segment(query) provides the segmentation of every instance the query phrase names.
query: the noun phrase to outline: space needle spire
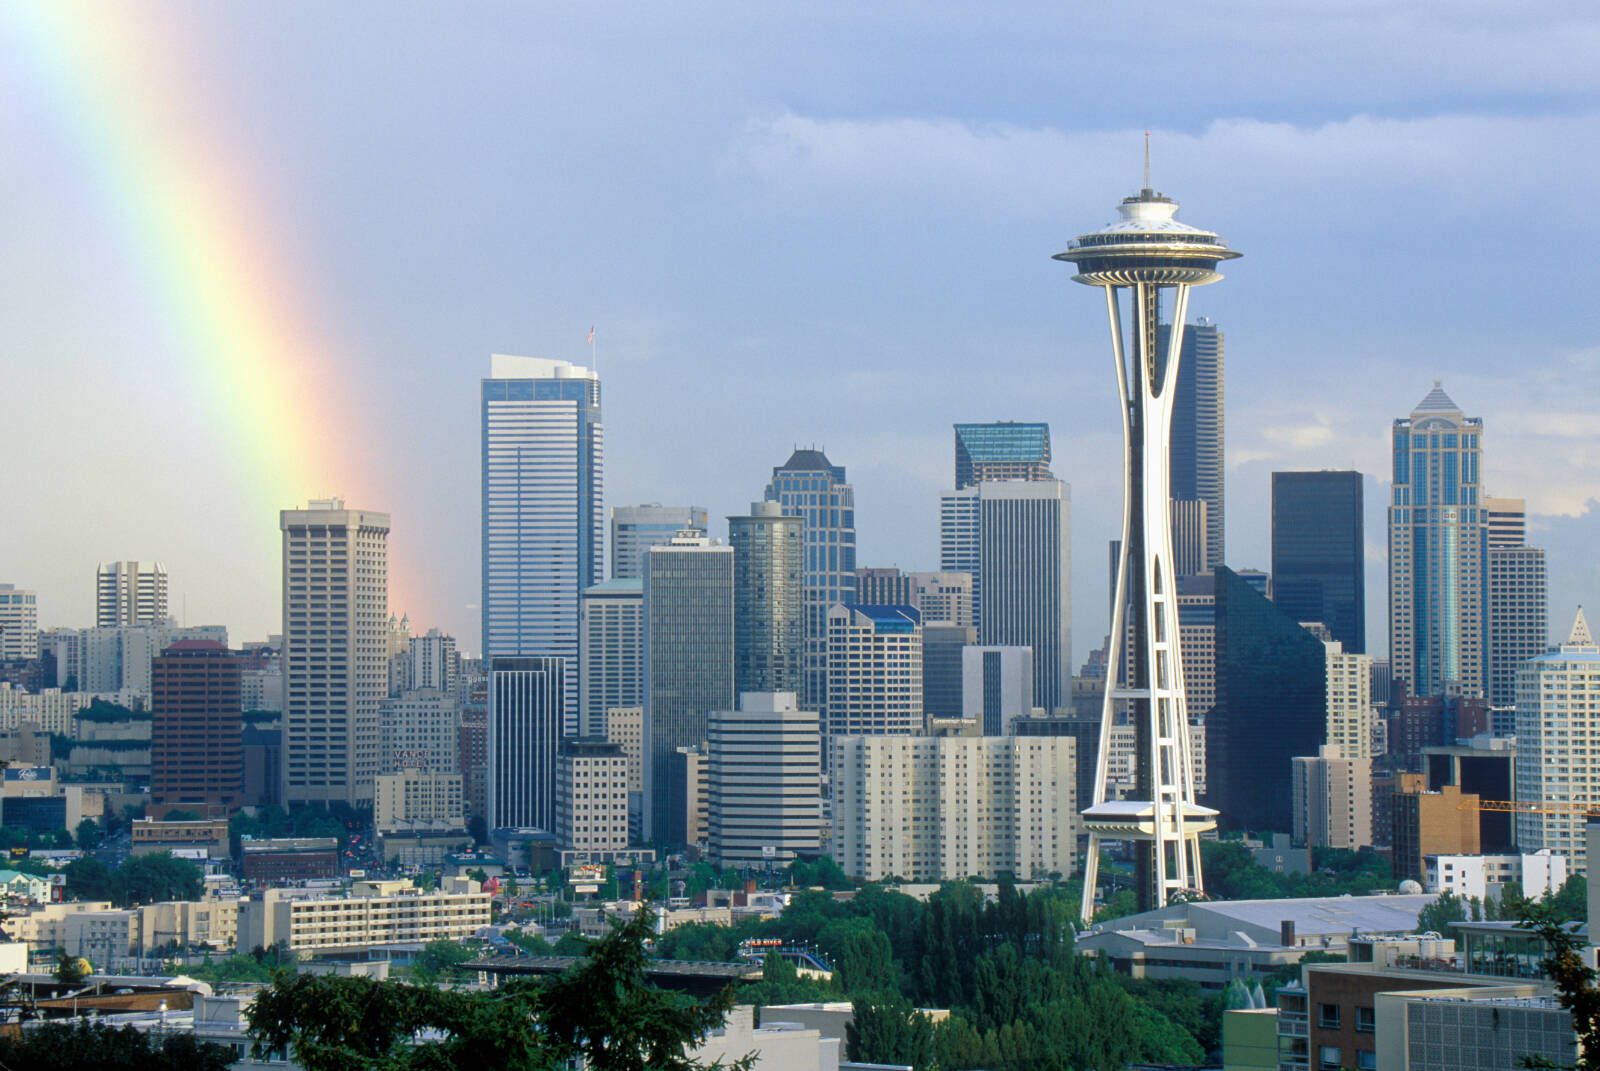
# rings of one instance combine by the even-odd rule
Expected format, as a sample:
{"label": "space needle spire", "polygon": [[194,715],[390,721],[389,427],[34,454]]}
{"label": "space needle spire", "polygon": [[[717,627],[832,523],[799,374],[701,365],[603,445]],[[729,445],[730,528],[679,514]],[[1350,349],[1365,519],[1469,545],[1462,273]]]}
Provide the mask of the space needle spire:
{"label": "space needle spire", "polygon": [[[1082,816],[1089,835],[1082,904],[1084,922],[1092,918],[1101,841],[1134,841],[1139,910],[1164,907],[1174,895],[1203,893],[1199,837],[1216,826],[1216,812],[1195,803],[1170,521],[1170,434],[1190,288],[1219,281],[1218,262],[1239,257],[1216,234],[1177,221],[1178,203],[1151,188],[1147,131],[1144,188],[1118,205],[1119,218],[1102,229],[1081,235],[1053,258],[1076,265],[1075,282],[1104,289],[1121,407],[1125,449],[1125,507],[1108,653],[1107,677],[1093,796]],[[1107,799],[1111,728],[1118,711],[1127,707],[1135,730],[1135,781],[1129,798]]]}

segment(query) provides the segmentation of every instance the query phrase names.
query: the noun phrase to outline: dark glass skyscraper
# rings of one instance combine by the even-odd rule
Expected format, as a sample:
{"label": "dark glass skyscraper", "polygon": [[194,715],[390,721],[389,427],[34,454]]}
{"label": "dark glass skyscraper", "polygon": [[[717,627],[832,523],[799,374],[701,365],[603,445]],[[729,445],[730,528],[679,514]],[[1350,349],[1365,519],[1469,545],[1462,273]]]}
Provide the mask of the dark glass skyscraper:
{"label": "dark glass skyscraper", "polygon": [[1365,653],[1363,476],[1355,471],[1273,472],[1272,476],[1271,569],[1274,603],[1296,622],[1322,622],[1348,653]]}
{"label": "dark glass skyscraper", "polygon": [[[1170,494],[1173,499],[1198,499],[1206,502],[1206,568],[1214,569],[1225,562],[1225,521],[1224,336],[1215,323],[1203,317],[1185,327],[1173,413],[1170,446]],[[1165,352],[1167,334],[1164,327],[1158,337],[1159,352]]]}
{"label": "dark glass skyscraper", "polygon": [[805,629],[804,522],[798,517],[785,515],[778,502],[753,502],[749,516],[729,516],[729,541],[734,553],[735,695],[747,692],[801,692]]}
{"label": "dark glass skyscraper", "polygon": [[1051,456],[1049,424],[1040,423],[996,422],[990,424],[955,424],[955,488],[960,489],[985,481],[1006,480],[1045,480],[1053,478],[1050,468]]}

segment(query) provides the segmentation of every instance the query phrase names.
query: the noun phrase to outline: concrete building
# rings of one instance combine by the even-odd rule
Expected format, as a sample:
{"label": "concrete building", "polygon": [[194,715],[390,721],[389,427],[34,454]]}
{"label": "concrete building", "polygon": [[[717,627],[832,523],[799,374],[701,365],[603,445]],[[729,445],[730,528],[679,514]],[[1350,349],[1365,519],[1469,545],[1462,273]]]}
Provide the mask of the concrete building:
{"label": "concrete building", "polygon": [[666,772],[664,832],[658,839],[670,844],[701,848],[705,846],[708,838],[709,816],[705,754],[701,745],[676,748],[668,760]]}
{"label": "concrete building", "polygon": [[386,632],[388,613],[387,513],[346,509],[342,499],[313,500],[305,510],[284,510],[280,516],[283,547],[283,613],[285,701],[282,770],[285,804],[342,802],[354,806],[369,806],[379,765],[380,736],[379,705],[388,691]]}
{"label": "concrete building", "polygon": [[1502,709],[1514,707],[1516,699],[1516,675],[1520,664],[1545,652],[1549,643],[1547,581],[1544,549],[1524,545],[1491,547],[1487,554],[1488,590],[1488,698],[1491,706]]}
{"label": "concrete building", "polygon": [[1401,773],[1396,776],[1397,785],[1393,798],[1392,860],[1396,879],[1426,880],[1426,857],[1436,855],[1479,855],[1482,850],[1477,810],[1480,797],[1462,791],[1458,785],[1445,784],[1435,791],[1427,789],[1425,775]]}
{"label": "concrete building", "polygon": [[623,753],[625,764],[629,819],[632,836],[642,839],[644,741],[643,728],[643,706],[613,708],[607,712],[607,741],[617,745]]}
{"label": "concrete building", "polygon": [[800,710],[794,692],[743,692],[736,711],[713,711],[709,717],[706,753],[707,839],[710,862],[721,867],[784,864],[798,858],[814,857],[821,852],[821,727],[818,713]]}
{"label": "concrete building", "polygon": [[381,739],[380,767],[385,773],[410,768],[443,773],[454,773],[460,770],[459,706],[452,692],[429,688],[418,688],[404,691],[383,701],[380,707],[380,725]]}
{"label": "concrete building", "polygon": [[825,742],[848,736],[865,734],[920,735],[925,726],[922,671],[922,642],[920,614],[910,606],[883,606],[835,605],[828,613],[827,709],[822,721]]}
{"label": "concrete building", "polygon": [[455,637],[443,634],[435,627],[423,635],[409,637],[407,652],[408,672],[404,687],[408,690],[436,690],[451,695],[456,694],[460,673],[460,658]]}
{"label": "concrete building", "polygon": [[482,380],[482,638],[484,657],[509,656],[559,657],[564,661],[561,733],[572,736],[578,732],[578,650],[580,593],[601,580],[604,566],[603,443],[600,378],[595,371],[564,361],[493,354],[489,378]]}
{"label": "concrete building", "polygon": [[621,746],[603,739],[578,738],[564,741],[558,753],[556,772],[556,835],[562,848],[582,854],[597,861],[626,850],[629,844],[629,761]]}
{"label": "concrete building", "polygon": [[993,736],[1010,735],[1012,723],[1017,719],[1030,717],[1033,712],[1033,651],[1032,647],[974,646],[963,648],[963,696],[962,717],[976,720],[980,725],[982,734]]}
{"label": "concrete building", "polygon": [[644,595],[642,578],[612,579],[586,589],[580,602],[580,669],[579,690],[580,734],[604,736],[607,732],[606,712],[612,708],[643,706],[643,615]]}
{"label": "concrete building", "polygon": [[714,544],[704,537],[688,534],[675,537],[669,544],[652,547],[646,558],[644,594],[645,693],[643,734],[645,743],[643,836],[649,842],[667,841],[666,832],[682,828],[669,818],[669,766],[679,748],[700,746],[705,741],[708,712],[732,707],[734,692],[734,553],[731,547]]}
{"label": "concrete building", "polygon": [[[1437,791],[1447,785],[1457,786],[1462,793],[1476,796],[1481,801],[1506,801],[1516,799],[1515,763],[1517,751],[1514,740],[1478,734],[1461,744],[1422,747],[1419,757],[1429,791]],[[1512,853],[1516,847],[1514,815],[1501,803],[1494,807],[1478,811],[1479,843],[1481,851],[1488,854]]]}
{"label": "concrete building", "polygon": [[1498,899],[1506,883],[1518,882],[1529,899],[1557,893],[1568,877],[1567,859],[1545,850],[1532,854],[1434,855],[1426,857],[1424,887],[1430,893],[1450,892],[1459,898],[1483,900]]}
{"label": "concrete building", "polygon": [[850,876],[873,882],[891,876],[909,880],[933,881],[1010,873],[1021,881],[1072,875],[1076,866],[1077,810],[1075,741],[1070,737],[845,736],[832,742],[833,855]]}
{"label": "concrete building", "polygon": [[[856,537],[853,487],[848,481],[845,467],[833,465],[820,449],[796,449],[784,464],[775,468],[763,498],[780,503],[784,513],[804,518],[806,646],[801,704],[807,709],[825,711],[828,683],[828,612],[833,605],[855,601]],[[722,709],[733,706],[731,697]]]}
{"label": "concrete building", "polygon": [[305,889],[267,889],[240,904],[237,945],[240,954],[270,948],[281,941],[290,952],[313,952],[362,949],[380,945],[466,939],[490,923],[490,895],[481,891],[478,882],[463,878],[444,878],[440,890],[423,892],[407,881],[354,882],[348,896],[332,896]]}
{"label": "concrete building", "polygon": [[1345,757],[1338,744],[1326,744],[1315,757],[1297,757],[1293,759],[1291,785],[1294,801],[1293,835],[1297,844],[1353,850],[1372,845],[1372,766],[1370,757]]}
{"label": "concrete building", "polygon": [[1586,874],[1588,857],[1585,833],[1589,812],[1600,807],[1600,768],[1593,760],[1600,752],[1600,650],[1590,632],[1583,610],[1579,608],[1565,643],[1521,665],[1517,675],[1516,706],[1516,801],[1532,809],[1519,811],[1515,816],[1516,842],[1524,852],[1546,849],[1568,858],[1574,874]]}
{"label": "concrete building", "polygon": [[1373,758],[1374,716],[1371,698],[1371,661],[1369,655],[1346,652],[1340,640],[1324,641],[1326,656],[1326,742],[1338,746],[1343,757],[1350,759],[1369,759]]}
{"label": "concrete building", "polygon": [[861,567],[856,570],[856,603],[866,605],[910,605],[922,612],[925,623],[943,623],[969,627],[973,622],[974,606],[972,594],[973,576],[964,572],[904,572],[894,567]]}
{"label": "concrete building", "polygon": [[954,486],[958,489],[975,486],[983,482],[1016,480],[1025,481],[1054,479],[1050,470],[1051,456],[1050,433],[1048,423],[991,422],[954,424]]}
{"label": "concrete building", "polygon": [[381,774],[375,780],[374,824],[381,835],[401,832],[454,831],[465,830],[466,824],[463,779],[459,773],[430,771],[414,768],[404,768],[394,772]]}
{"label": "concrete building", "polygon": [[555,781],[557,750],[563,713],[565,659],[557,657],[494,656],[490,659],[487,725],[487,823],[490,829],[532,827],[553,833],[555,820]]}
{"label": "concrete building", "polygon": [[752,502],[748,516],[729,516],[729,543],[734,553],[735,692],[800,692],[804,686],[806,566],[803,517],[787,514],[777,501]]}
{"label": "concrete building", "polygon": [[1482,696],[1486,680],[1484,581],[1487,514],[1480,501],[1483,421],[1467,417],[1437,383],[1409,417],[1393,422],[1393,482],[1389,518],[1390,651],[1394,675],[1409,682],[1414,695],[1462,694]]}
{"label": "concrete building", "polygon": [[922,629],[923,699],[925,713],[930,718],[962,718],[964,709],[964,648],[976,643],[976,629],[970,626],[945,623],[930,623],[924,618]]}
{"label": "concrete building", "polygon": [[168,576],[164,566],[156,562],[130,561],[102,562],[97,569],[96,598],[96,626],[102,628],[147,624],[166,624],[168,620]]}
{"label": "concrete building", "polygon": [[37,597],[35,592],[0,583],[0,661],[30,659],[39,657],[39,634],[37,616]]}
{"label": "concrete building", "polygon": [[191,639],[171,645],[154,660],[152,669],[151,804],[160,814],[171,809],[193,810],[204,816],[227,817],[244,803],[241,687],[242,659],[219,643]]}
{"label": "concrete building", "polygon": [[698,506],[675,506],[652,503],[633,506],[615,506],[611,508],[611,580],[641,580],[644,574],[644,558],[650,547],[669,543],[679,533],[686,530],[708,532],[708,510]]}
{"label": "concrete building", "polygon": [[1208,530],[1207,521],[1207,504],[1203,499],[1173,499],[1169,503],[1173,552],[1173,568],[1179,580],[1209,572],[1206,562]]}

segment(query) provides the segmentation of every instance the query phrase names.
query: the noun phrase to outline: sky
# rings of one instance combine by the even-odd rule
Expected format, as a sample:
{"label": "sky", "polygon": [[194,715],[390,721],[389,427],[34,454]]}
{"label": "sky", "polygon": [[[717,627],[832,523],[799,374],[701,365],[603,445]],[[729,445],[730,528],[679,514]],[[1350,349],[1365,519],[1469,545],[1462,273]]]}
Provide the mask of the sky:
{"label": "sky", "polygon": [[1385,650],[1385,513],[1389,428],[1439,381],[1469,415],[1483,417],[1486,490],[1529,500],[1531,541],[1548,549],[1552,630],[1563,635],[1578,602],[1600,605],[1600,311],[1595,235],[1600,219],[1600,10],[1577,3],[1406,2],[1235,0],[1198,4],[807,5],[805,11],[736,4],[171,4],[134,1],[109,7],[18,2],[0,7],[0,428],[0,581],[38,590],[42,626],[92,624],[95,563],[116,557],[162,560],[186,622],[228,624],[236,642],[280,631],[277,510],[330,494],[391,514],[391,606],[478,649],[478,384],[494,351],[588,361],[591,324],[604,391],[608,503],[698,503],[718,518],[744,510],[796,445],[819,445],[855,484],[860,564],[937,567],[937,493],[951,483],[953,421],[1047,420],[1072,497],[1074,661],[1106,632],[1106,546],[1120,524],[1120,436],[1103,301],[1050,259],[1139,186],[1143,133],[1150,130],[1154,184],[1245,255],[1190,302],[1226,332],[1228,561],[1267,568],[1270,472],[1351,467],[1367,473],[1368,650]]}

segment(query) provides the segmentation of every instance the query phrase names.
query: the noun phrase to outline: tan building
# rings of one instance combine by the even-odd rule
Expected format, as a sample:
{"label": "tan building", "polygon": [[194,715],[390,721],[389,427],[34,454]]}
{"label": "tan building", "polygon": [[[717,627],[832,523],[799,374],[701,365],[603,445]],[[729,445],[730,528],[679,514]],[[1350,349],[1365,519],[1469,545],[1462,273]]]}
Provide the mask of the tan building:
{"label": "tan building", "polygon": [[601,739],[579,738],[563,741],[558,752],[556,768],[556,834],[562,848],[585,853],[609,853],[627,850],[629,835],[628,759],[619,745]]}
{"label": "tan building", "polygon": [[241,904],[236,945],[241,954],[283,942],[290,951],[301,952],[361,948],[401,942],[420,943],[438,939],[462,940],[490,923],[490,897],[476,882],[465,878],[446,878],[440,890],[424,892],[406,881],[355,882],[348,897],[329,896],[302,889],[272,888]]}
{"label": "tan building", "polygon": [[1075,872],[1079,806],[1076,796],[1076,741],[1069,737],[932,737],[849,736],[835,742],[833,777],[833,854],[846,873],[869,881],[893,876],[908,880],[990,877],[1006,871],[1023,881]]}
{"label": "tan building", "polygon": [[131,852],[136,855],[185,849],[205,849],[210,858],[219,859],[230,856],[228,824],[226,819],[193,821],[158,821],[151,819],[136,819],[131,825]]}
{"label": "tan building", "polygon": [[1341,642],[1325,639],[1326,663],[1326,741],[1337,746],[1345,759],[1369,759],[1373,757],[1373,715],[1371,699],[1371,655],[1344,652]]}
{"label": "tan building", "polygon": [[1373,844],[1371,758],[1344,756],[1339,744],[1322,745],[1318,756],[1292,758],[1292,788],[1294,812],[1294,836],[1296,844],[1354,850]]}
{"label": "tan building", "polygon": [[1477,794],[1463,793],[1457,785],[1443,785],[1436,791],[1427,791],[1425,774],[1397,774],[1393,808],[1393,866],[1396,879],[1426,880],[1426,856],[1459,854],[1468,855],[1482,854]]}
{"label": "tan building", "polygon": [[643,706],[609,708],[606,713],[606,739],[620,746],[626,760],[627,778],[627,791],[631,794],[641,794],[643,789]]}
{"label": "tan building", "polygon": [[463,779],[458,773],[427,772],[412,767],[395,773],[378,775],[374,780],[374,822],[379,833],[391,833],[402,830],[435,829],[457,830],[466,828]]}
{"label": "tan building", "polygon": [[0,682],[0,730],[14,731],[24,725],[30,725],[43,732],[70,736],[75,734],[74,714],[90,705],[95,696],[82,692],[65,692],[58,688],[47,688],[35,693],[24,691],[7,682]]}

